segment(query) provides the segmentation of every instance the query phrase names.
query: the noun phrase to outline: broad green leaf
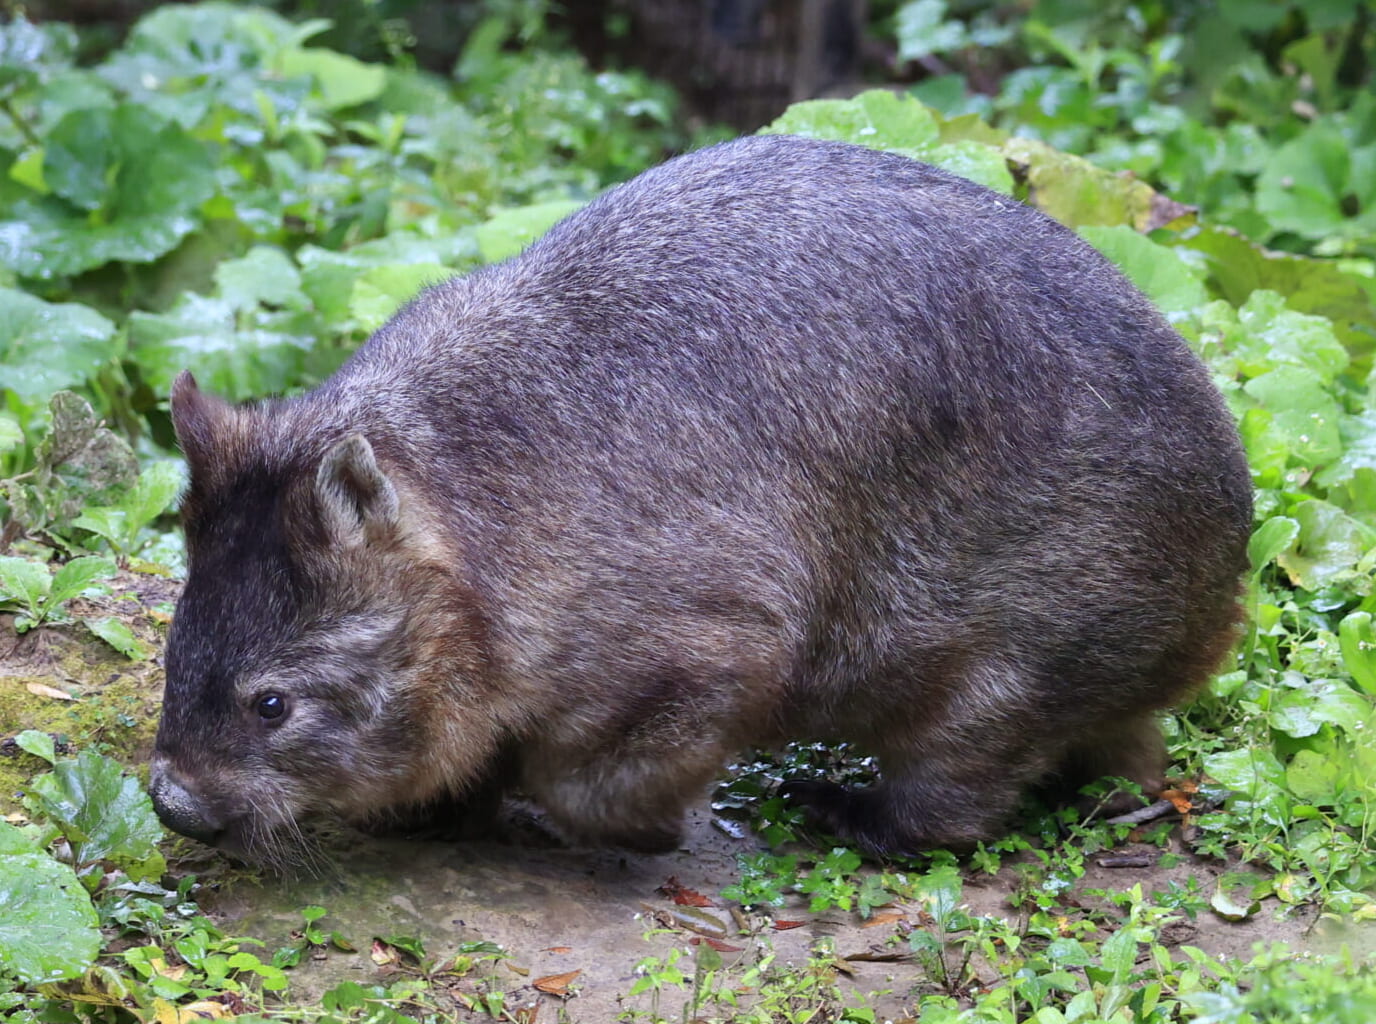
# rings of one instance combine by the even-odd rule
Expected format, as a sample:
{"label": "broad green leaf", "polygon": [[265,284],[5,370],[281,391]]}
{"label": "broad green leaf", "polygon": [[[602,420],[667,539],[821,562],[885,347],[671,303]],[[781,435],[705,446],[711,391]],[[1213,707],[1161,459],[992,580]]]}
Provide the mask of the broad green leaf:
{"label": "broad green leaf", "polygon": [[1229,750],[1207,755],[1204,760],[1204,769],[1207,774],[1223,785],[1246,796],[1255,798],[1282,785],[1284,780],[1284,770],[1270,749],[1251,748]]}
{"label": "broad green leaf", "polygon": [[1285,305],[1292,310],[1328,318],[1341,340],[1350,343],[1370,338],[1376,331],[1376,306],[1357,278],[1332,261],[1268,251],[1227,228],[1207,227],[1180,239],[1177,244],[1205,254],[1209,262],[1211,282],[1231,305],[1242,307],[1257,290],[1272,290],[1285,296]]}
{"label": "broad green leaf", "polygon": [[183,474],[177,463],[160,461],[146,465],[133,485],[120,501],[120,506],[127,514],[128,529],[135,534],[169,509],[177,497],[183,485]]}
{"label": "broad green leaf", "polygon": [[0,962],[24,984],[35,985],[79,977],[93,963],[102,945],[95,908],[72,868],[58,862],[29,843],[18,829],[0,820]]}
{"label": "broad green leaf", "polygon": [[1307,804],[1320,805],[1331,803],[1335,800],[1339,769],[1331,758],[1312,750],[1305,749],[1297,752],[1286,767],[1285,774],[1286,784],[1295,797]]}
{"label": "broad green leaf", "polygon": [[307,75],[313,78],[325,108],[332,110],[358,105],[376,99],[382,94],[386,79],[386,69],[381,66],[366,64],[352,57],[326,49],[309,48],[284,50],[277,58],[277,68],[285,76]]}
{"label": "broad green leaf", "polygon": [[0,388],[11,390],[28,405],[43,405],[57,390],[81,385],[94,376],[101,366],[117,356],[114,324],[93,309],[76,303],[52,304],[24,292],[0,287]]}
{"label": "broad green leaf", "polygon": [[1311,124],[1306,130],[1280,148],[1268,163],[1257,184],[1256,204],[1276,229],[1318,239],[1333,236],[1358,237],[1376,232],[1376,180],[1370,173],[1376,147],[1355,148],[1330,118]]}
{"label": "broad green leaf", "polygon": [[1297,585],[1312,591],[1354,576],[1358,562],[1376,540],[1376,531],[1354,519],[1339,508],[1326,502],[1313,500],[1300,502],[1292,511],[1293,518],[1301,525],[1294,547],[1278,556],[1277,561]]}
{"label": "broad green leaf", "polygon": [[1121,927],[1101,947],[1100,954],[1104,967],[1111,972],[1114,982],[1122,983],[1130,976],[1136,959],[1138,945],[1134,929],[1130,927]]}
{"label": "broad green leaf", "polygon": [[125,540],[128,516],[124,510],[116,506],[88,506],[72,520],[72,526],[92,532],[105,539],[121,554],[125,552]]}
{"label": "broad green leaf", "polygon": [[439,283],[454,275],[452,269],[436,264],[421,263],[417,264],[402,264],[373,268],[362,273],[354,283],[350,309],[351,314],[364,330],[372,331],[382,326],[401,306],[415,298],[423,288]]}
{"label": "broad green leaf", "polygon": [[969,41],[963,21],[949,18],[945,0],[911,0],[898,9],[895,19],[895,28],[898,44],[898,55],[901,60],[913,60],[936,53],[943,53],[966,46]]}
{"label": "broad green leaf", "polygon": [[87,748],[76,757],[57,760],[52,772],[39,777],[31,784],[32,795],[72,844],[74,859],[78,865],[108,860],[124,868],[135,880],[159,876],[166,867],[156,845],[163,834],[150,801],[136,779],[124,775],[118,763]]}
{"label": "broad green leaf", "polygon": [[574,200],[556,200],[512,209],[503,210],[475,229],[475,235],[482,258],[487,262],[497,262],[518,254],[560,221],[585,204]]}
{"label": "broad green leaf", "polygon": [[253,247],[244,257],[222,261],[215,267],[214,276],[221,298],[238,310],[251,309],[260,305],[285,306],[300,305],[304,300],[301,290],[301,277],[295,265],[288,256],[279,249],[262,245]]}
{"label": "broad green leaf", "polygon": [[53,605],[58,605],[80,594],[96,580],[113,577],[117,571],[115,563],[110,559],[97,556],[84,556],[70,561],[60,567],[52,578],[49,602]]}
{"label": "broad green leaf", "polygon": [[36,730],[24,730],[15,737],[16,744],[22,749],[31,754],[45,760],[51,764],[56,759],[54,738],[50,734]]}
{"label": "broad green leaf", "polygon": [[40,606],[46,601],[53,581],[46,565],[23,558],[11,556],[0,556],[0,601],[15,603],[34,617],[39,617]]}
{"label": "broad green leaf", "polygon": [[1175,250],[1158,244],[1126,225],[1104,226],[1090,225],[1080,229],[1078,233],[1118,266],[1121,271],[1162,310],[1169,312],[1191,309],[1204,303],[1206,295],[1200,272],[1180,258]]}
{"label": "broad green leaf", "polygon": [[236,309],[226,300],[186,293],[168,314],[133,313],[128,323],[131,353],[146,380],[159,392],[166,394],[179,371],[190,368],[204,389],[236,401],[283,392],[297,382],[314,339],[310,334],[289,331],[298,323],[289,317],[264,316],[262,323],[289,329],[281,331],[268,326],[247,328],[239,322]]}
{"label": "broad green leaf", "polygon": [[96,635],[132,661],[141,661],[147,659],[149,653],[136,637],[128,625],[114,616],[98,618],[90,618],[83,620],[86,626]]}
{"label": "broad green leaf", "polygon": [[1300,527],[1296,520],[1281,516],[1276,516],[1269,519],[1256,529],[1249,541],[1248,556],[1254,574],[1258,574],[1280,554],[1291,546],[1298,535]]}
{"label": "broad green leaf", "polygon": [[1376,697],[1376,633],[1373,629],[1373,619],[1370,613],[1362,611],[1348,613],[1339,624],[1340,647],[1344,664],[1354,679],[1367,694]]}
{"label": "broad green leaf", "polygon": [[1310,466],[1322,465],[1340,455],[1342,447],[1339,425],[1342,415],[1341,408],[1320,377],[1313,371],[1304,367],[1280,365],[1275,369],[1254,378],[1244,385],[1244,390],[1272,415],[1275,430],[1281,435],[1296,460]]}
{"label": "broad green leaf", "polygon": [[1005,158],[1000,150],[984,143],[971,140],[959,140],[954,142],[940,144],[924,157],[933,165],[1006,195],[1011,195],[1014,190],[1014,182]]}
{"label": "broad green leaf", "polygon": [[793,104],[779,118],[763,129],[762,133],[799,135],[812,138],[853,143],[881,150],[898,151],[920,158],[938,144],[939,132],[935,116],[915,99],[883,90],[870,90],[848,100],[831,99],[809,100]]}
{"label": "broad green leaf", "polygon": [[148,262],[166,253],[197,226],[196,208],[215,193],[215,168],[204,145],[179,126],[162,120],[141,105],[127,103],[113,108],[100,107],[72,110],[55,125],[45,140],[44,179],[55,194],[12,204],[8,221],[0,221],[0,262],[24,277],[46,279],[79,273],[112,261]]}

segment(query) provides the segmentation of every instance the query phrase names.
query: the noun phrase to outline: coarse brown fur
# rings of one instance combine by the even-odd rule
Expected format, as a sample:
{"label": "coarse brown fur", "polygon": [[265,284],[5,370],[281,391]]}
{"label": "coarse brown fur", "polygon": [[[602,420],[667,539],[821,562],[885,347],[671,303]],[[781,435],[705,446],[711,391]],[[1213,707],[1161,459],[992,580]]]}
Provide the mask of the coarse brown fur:
{"label": "coarse brown fur", "polygon": [[1251,512],[1249,476],[1231,419],[1202,365],[1147,301],[1076,235],[1019,203],[900,156],[786,137],[755,137],[679,158],[601,197],[515,259],[430,289],[399,313],[326,384],[303,397],[234,409],[179,380],[171,410],[192,474],[184,511],[191,574],[174,621],[152,793],[169,826],[235,849],[262,853],[304,817],[326,811],[350,817],[461,795],[483,784],[521,788],[574,840],[663,849],[676,841],[683,811],[735,751],[795,739],[849,740],[879,757],[883,781],[863,792],[809,783],[790,789],[822,825],[871,850],[907,850],[992,836],[1022,791],[1054,775],[1121,774],[1153,786],[1164,762],[1154,712],[1199,687],[1232,643]]}

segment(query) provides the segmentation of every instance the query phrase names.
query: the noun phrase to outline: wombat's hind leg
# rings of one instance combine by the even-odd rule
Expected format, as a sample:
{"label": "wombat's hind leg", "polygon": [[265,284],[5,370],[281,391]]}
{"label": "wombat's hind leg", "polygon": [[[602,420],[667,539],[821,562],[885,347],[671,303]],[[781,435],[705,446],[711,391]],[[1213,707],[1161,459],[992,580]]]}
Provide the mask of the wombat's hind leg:
{"label": "wombat's hind leg", "polygon": [[1167,755],[1159,722],[1154,712],[1140,712],[1135,714],[1120,715],[1086,728],[1066,752],[1056,773],[1049,781],[1052,795],[1064,800],[1072,800],[1084,813],[1100,817],[1109,817],[1135,810],[1143,805],[1144,800],[1129,792],[1120,792],[1105,799],[1076,795],[1081,788],[1105,777],[1122,777],[1140,786],[1145,802],[1151,802],[1164,787],[1164,773]]}
{"label": "wombat's hind leg", "polygon": [[877,785],[862,789],[825,782],[795,780],[785,783],[779,791],[789,802],[801,807],[812,825],[875,855],[901,855],[939,847],[966,849],[981,840],[993,837],[1015,806],[1021,788],[1016,780],[1002,779],[992,770],[977,782],[963,780],[931,770],[930,766],[917,766],[887,774]]}

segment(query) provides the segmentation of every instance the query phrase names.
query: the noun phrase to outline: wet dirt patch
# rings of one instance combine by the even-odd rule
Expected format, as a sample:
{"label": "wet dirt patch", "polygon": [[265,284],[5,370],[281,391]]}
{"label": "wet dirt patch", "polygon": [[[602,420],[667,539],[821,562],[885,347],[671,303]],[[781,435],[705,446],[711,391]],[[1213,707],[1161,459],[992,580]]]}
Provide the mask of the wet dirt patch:
{"label": "wet dirt patch", "polygon": [[[604,1022],[630,1010],[649,1010],[649,995],[628,999],[640,960],[682,950],[681,968],[691,979],[697,946],[711,937],[721,948],[727,983],[773,952],[776,966],[802,971],[814,949],[827,948],[840,990],[855,1000],[862,996],[882,1019],[903,1020],[920,992],[937,987],[929,972],[909,952],[907,932],[932,925],[921,906],[899,903],[875,911],[869,921],[837,909],[813,914],[797,895],[769,914],[748,914],[720,899],[720,891],[740,878],[736,856],[760,850],[752,839],[734,839],[713,826],[706,803],[693,816],[685,845],[672,855],[654,856],[490,843],[358,838],[335,849],[331,865],[321,876],[210,882],[201,904],[229,930],[263,939],[269,950],[288,943],[308,904],[327,907],[326,927],[341,932],[359,951],[322,950],[293,971],[292,1001],[312,1001],[344,979],[366,984],[396,979],[398,966],[374,964],[370,952],[373,937],[419,937],[428,955],[441,962],[472,942],[494,942],[509,954],[452,983],[457,1019],[491,1019],[465,1009],[466,999],[487,991],[504,992],[504,1004],[542,1021]],[[1246,921],[1229,922],[1208,911],[1167,926],[1163,942],[1246,959],[1256,945],[1282,941],[1300,949],[1317,942],[1313,908],[1286,908],[1271,899]],[[1140,883],[1147,892],[1196,879],[1205,892],[1229,866],[1184,855],[1167,869],[1157,865],[1162,849],[1133,845],[1112,853],[1141,855],[1150,865],[1119,869],[1090,863],[1076,891],[1121,890]],[[972,913],[1018,919],[1011,902],[1023,876],[1011,858],[996,876],[965,871],[964,899]],[[662,892],[670,880],[713,901],[709,908],[676,907]],[[691,987],[687,984],[662,994],[658,1012],[678,1020]],[[576,971],[566,998],[537,991],[535,981]],[[777,931],[775,922],[802,924]]]}

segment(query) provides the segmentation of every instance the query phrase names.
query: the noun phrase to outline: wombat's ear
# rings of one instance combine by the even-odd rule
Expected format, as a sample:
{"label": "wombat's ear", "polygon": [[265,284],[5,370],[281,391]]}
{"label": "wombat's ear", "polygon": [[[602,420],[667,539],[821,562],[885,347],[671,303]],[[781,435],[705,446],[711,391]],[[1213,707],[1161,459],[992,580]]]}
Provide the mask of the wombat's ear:
{"label": "wombat's ear", "polygon": [[200,391],[192,374],[184,370],[175,379],[171,393],[171,417],[179,444],[189,464],[196,465],[205,463],[213,447],[218,425],[223,422],[230,408],[224,401]]}
{"label": "wombat's ear", "polygon": [[398,497],[390,481],[378,465],[371,445],[362,435],[354,434],[337,443],[323,457],[316,476],[316,493],[326,527],[337,540],[346,544],[381,539],[396,527],[399,515]]}

